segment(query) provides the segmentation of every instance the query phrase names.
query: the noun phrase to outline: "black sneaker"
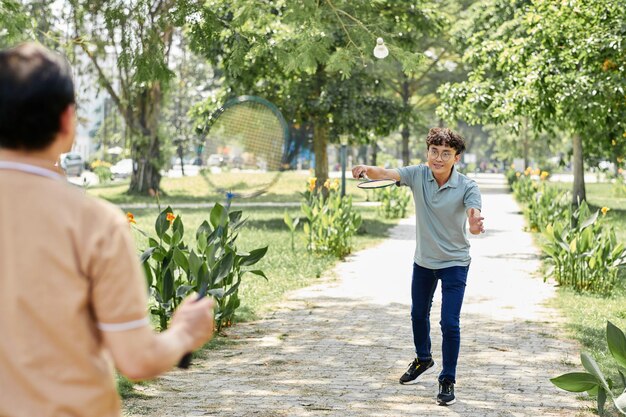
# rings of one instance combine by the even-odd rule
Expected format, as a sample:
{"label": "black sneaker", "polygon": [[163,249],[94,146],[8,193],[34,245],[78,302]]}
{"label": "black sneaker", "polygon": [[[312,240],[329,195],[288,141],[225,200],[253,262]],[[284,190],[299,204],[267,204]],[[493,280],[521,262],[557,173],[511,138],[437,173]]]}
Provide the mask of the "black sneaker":
{"label": "black sneaker", "polygon": [[441,406],[453,405],[456,401],[454,391],[454,383],[446,379],[442,380],[444,381],[439,381],[439,393],[437,397],[437,404]]}
{"label": "black sneaker", "polygon": [[419,361],[416,358],[409,366],[406,372],[401,376],[399,380],[400,384],[412,384],[416,383],[417,378],[424,373],[430,369],[431,371],[435,363],[432,359],[425,361]]}

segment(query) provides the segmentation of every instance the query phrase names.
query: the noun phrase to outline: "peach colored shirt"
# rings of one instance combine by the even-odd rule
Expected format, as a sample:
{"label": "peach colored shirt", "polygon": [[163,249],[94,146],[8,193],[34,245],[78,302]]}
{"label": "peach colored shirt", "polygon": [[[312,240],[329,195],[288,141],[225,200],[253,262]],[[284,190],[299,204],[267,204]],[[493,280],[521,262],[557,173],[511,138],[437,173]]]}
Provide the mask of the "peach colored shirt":
{"label": "peach colored shirt", "polygon": [[118,331],[148,325],[146,284],[126,218],[117,207],[87,196],[81,188],[70,184],[48,163],[16,156],[0,151],[0,417],[58,417],[63,416],[116,417],[120,415],[120,403],[116,390],[112,362],[102,342],[102,331]]}

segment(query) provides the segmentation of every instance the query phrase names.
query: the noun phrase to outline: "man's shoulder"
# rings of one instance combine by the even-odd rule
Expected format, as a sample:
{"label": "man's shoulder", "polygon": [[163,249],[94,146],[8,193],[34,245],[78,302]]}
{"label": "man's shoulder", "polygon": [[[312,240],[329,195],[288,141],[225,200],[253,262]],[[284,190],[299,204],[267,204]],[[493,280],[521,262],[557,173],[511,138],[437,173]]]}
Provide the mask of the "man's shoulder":
{"label": "man's shoulder", "polygon": [[457,171],[459,180],[459,184],[466,188],[471,188],[475,187],[478,188],[476,181],[465,174],[461,173]]}
{"label": "man's shoulder", "polygon": [[85,190],[81,187],[69,184],[59,183],[56,188],[55,192],[56,196],[55,200],[60,207],[64,207],[73,213],[76,218],[91,219],[91,222],[99,224],[110,224],[110,222],[120,222],[124,220],[123,214],[119,207],[109,202],[87,194]]}

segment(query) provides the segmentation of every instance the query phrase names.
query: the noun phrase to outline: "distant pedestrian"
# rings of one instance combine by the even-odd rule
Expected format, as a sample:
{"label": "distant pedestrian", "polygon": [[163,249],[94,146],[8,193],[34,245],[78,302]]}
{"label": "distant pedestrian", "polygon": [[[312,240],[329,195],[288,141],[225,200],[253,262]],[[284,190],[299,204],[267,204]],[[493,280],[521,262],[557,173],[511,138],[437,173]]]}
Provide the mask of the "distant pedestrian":
{"label": "distant pedestrian", "polygon": [[123,374],[133,379],[151,378],[169,369],[186,353],[199,347],[211,337],[213,330],[212,300],[193,302],[188,299],[178,308],[167,331],[157,335],[152,331],[147,314],[147,292],[145,280],[125,216],[117,207],[89,197],[79,188],[69,184],[55,164],[61,153],[69,152],[74,141],[76,124],[74,87],[69,65],[63,57],[37,44],[28,43],[0,52],[0,330],[0,417],[120,417],[121,411],[114,376],[113,364]]}
{"label": "distant pedestrian", "polygon": [[481,195],[476,183],[454,168],[465,148],[464,138],[447,128],[431,128],[426,139],[428,164],[391,169],[362,165],[355,166],[352,171],[354,178],[365,176],[371,179],[393,179],[411,188],[414,197],[416,216],[416,247],[414,258],[411,292],[412,296],[411,318],[416,356],[400,379],[401,384],[415,383],[418,377],[435,366],[431,350],[430,327],[430,313],[434,292],[440,279],[442,284],[441,328],[443,337],[442,350],[443,366],[438,378],[440,387],[436,402],[440,405],[452,405],[456,400],[454,390],[457,363],[460,347],[460,315],[470,262],[469,243],[466,233],[466,219],[469,223],[469,231],[474,235],[484,231],[481,213]]}

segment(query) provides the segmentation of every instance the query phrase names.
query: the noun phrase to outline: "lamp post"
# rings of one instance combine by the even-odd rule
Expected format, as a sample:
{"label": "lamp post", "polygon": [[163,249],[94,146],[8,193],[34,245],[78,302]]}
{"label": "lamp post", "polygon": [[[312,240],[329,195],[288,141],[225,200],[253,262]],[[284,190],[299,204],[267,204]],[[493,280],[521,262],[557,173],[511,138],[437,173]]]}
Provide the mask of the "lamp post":
{"label": "lamp post", "polygon": [[346,149],[348,141],[348,135],[343,134],[339,138],[341,146],[340,150],[341,168],[341,197],[345,196],[346,184],[346,179],[345,175],[346,167]]}

